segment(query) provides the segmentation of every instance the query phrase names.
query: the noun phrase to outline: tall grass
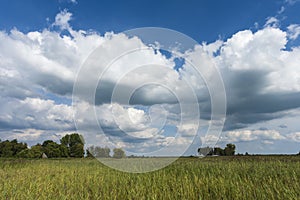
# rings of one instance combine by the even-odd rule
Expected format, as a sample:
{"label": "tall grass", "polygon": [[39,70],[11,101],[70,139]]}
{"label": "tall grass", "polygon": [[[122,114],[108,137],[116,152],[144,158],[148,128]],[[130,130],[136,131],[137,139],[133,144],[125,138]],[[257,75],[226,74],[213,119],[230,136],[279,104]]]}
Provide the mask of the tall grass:
{"label": "tall grass", "polygon": [[141,174],[133,174],[116,171],[105,166],[93,159],[35,160],[0,160],[0,199],[119,199],[265,199],[300,199],[300,158],[295,156],[265,157],[267,156],[251,157],[231,157],[227,158],[219,157],[199,159],[200,158],[181,158],[169,166],[158,171]]}

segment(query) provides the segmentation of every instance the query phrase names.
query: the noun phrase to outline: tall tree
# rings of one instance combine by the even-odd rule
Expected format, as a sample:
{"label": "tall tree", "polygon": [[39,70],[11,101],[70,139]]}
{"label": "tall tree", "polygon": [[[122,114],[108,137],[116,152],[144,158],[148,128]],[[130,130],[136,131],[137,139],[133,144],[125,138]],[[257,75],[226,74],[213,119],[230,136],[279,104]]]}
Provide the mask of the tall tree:
{"label": "tall tree", "polygon": [[228,144],[227,144],[224,150],[225,155],[227,156],[231,156],[235,154],[235,150],[236,146],[234,144],[230,143]]}
{"label": "tall tree", "polygon": [[72,133],[74,134],[68,134],[66,135],[60,140],[61,144],[65,146],[68,150],[68,155],[71,157],[83,157],[84,155],[84,140],[82,136],[77,133]]}

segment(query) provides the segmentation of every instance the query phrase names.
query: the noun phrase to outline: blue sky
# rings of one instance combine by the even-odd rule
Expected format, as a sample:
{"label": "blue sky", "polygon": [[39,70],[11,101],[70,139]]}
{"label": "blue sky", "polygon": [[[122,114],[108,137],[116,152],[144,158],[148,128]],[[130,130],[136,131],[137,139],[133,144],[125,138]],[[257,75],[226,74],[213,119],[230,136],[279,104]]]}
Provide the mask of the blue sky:
{"label": "blue sky", "polygon": [[[261,153],[295,153],[299,151],[300,127],[296,121],[300,119],[300,23],[300,0],[288,0],[242,1],[238,0],[222,1],[213,0],[193,1],[117,1],[76,0],[40,1],[36,0],[20,1],[0,1],[0,92],[0,139],[17,139],[33,144],[46,139],[58,140],[57,136],[72,132],[76,129],[73,118],[72,95],[80,100],[76,109],[82,115],[74,120],[81,127],[80,131],[90,133],[99,131],[90,113],[96,111],[97,119],[109,139],[115,140],[114,145],[134,150],[138,146],[141,152],[146,152],[168,144],[173,139],[175,153],[179,145],[192,145],[185,154],[195,154],[197,149],[201,144],[200,140],[193,140],[191,132],[198,132],[196,138],[202,138],[210,123],[217,124],[219,122],[209,122],[210,106],[207,88],[203,89],[204,81],[193,76],[193,72],[185,60],[205,51],[209,58],[208,62],[216,65],[223,79],[227,98],[227,115],[223,131],[219,139],[213,138],[219,147],[231,142],[237,144],[238,152]],[[141,40],[123,37],[122,32],[127,30],[142,27],[159,27],[171,29],[183,33],[199,43],[199,47],[179,57],[160,51],[161,53],[150,52],[132,57],[129,63],[127,58],[108,71],[101,86],[97,88],[95,106],[79,92],[77,96],[71,93],[79,71],[86,75],[82,78],[82,90],[88,90],[96,79],[94,72],[83,64],[97,47],[108,47],[107,52],[99,51],[100,55],[108,55],[101,60],[108,63],[107,58],[117,56],[115,52],[145,45]],[[147,80],[158,81],[165,80],[168,86],[186,96],[187,88],[182,82],[181,77],[190,80],[199,101],[199,108],[206,111],[195,119],[203,126],[196,128],[193,113],[182,113],[187,118],[184,124],[179,125],[179,108],[174,101],[174,97],[165,89],[151,85],[139,88],[134,95],[134,105],[124,105],[121,100],[110,104],[113,87],[117,82],[116,77],[123,73],[125,68],[151,59],[159,64],[170,67],[171,71],[158,71],[147,69],[142,73],[133,72],[121,85],[125,91]],[[176,129],[181,138],[173,138]],[[125,132],[127,137],[117,137]],[[86,139],[92,142],[95,138]],[[161,122],[165,122],[163,129]]]}
{"label": "blue sky", "polygon": [[2,0],[2,5],[0,9],[0,26],[1,30],[9,30],[15,27],[22,31],[41,30],[51,25],[55,16],[60,10],[67,9],[74,14],[72,25],[75,29],[81,29],[85,30],[92,29],[102,33],[109,31],[120,32],[133,28],[150,26],[170,28],[184,33],[200,42],[204,41],[211,42],[215,41],[219,37],[226,38],[240,30],[251,28],[255,29],[255,23],[262,27],[265,23],[265,20],[271,16],[275,16],[282,6],[286,7],[283,15],[279,14],[281,18],[285,18],[281,22],[283,26],[293,23],[297,23],[298,19],[298,12],[300,8],[298,2],[291,6],[288,2],[271,0],[259,1],[241,1],[237,0],[225,1],[219,1],[215,0],[209,1],[190,1],[186,2],[182,1],[139,1],[135,0],[131,1],[99,1],[93,0],[73,2],[67,0],[49,1],[38,1],[34,0],[24,1],[19,1],[13,0],[8,2]]}

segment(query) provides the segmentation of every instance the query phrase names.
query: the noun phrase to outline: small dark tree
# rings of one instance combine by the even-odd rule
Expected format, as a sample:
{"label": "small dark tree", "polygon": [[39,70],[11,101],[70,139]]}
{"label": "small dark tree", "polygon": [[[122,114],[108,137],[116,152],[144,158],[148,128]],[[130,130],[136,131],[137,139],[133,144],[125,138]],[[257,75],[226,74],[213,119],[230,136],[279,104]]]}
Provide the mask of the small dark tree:
{"label": "small dark tree", "polygon": [[225,155],[227,156],[231,156],[235,154],[235,147],[236,149],[235,145],[230,143],[231,144],[227,144],[224,150]]}

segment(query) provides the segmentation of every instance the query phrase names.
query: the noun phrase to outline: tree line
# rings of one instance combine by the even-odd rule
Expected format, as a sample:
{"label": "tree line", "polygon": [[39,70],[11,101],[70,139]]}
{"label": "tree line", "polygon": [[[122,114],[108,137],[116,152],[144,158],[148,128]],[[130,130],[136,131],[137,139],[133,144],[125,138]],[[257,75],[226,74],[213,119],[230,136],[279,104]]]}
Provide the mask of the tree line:
{"label": "tree line", "polygon": [[201,155],[209,155],[213,156],[211,155],[224,156],[231,156],[235,155],[235,151],[236,147],[234,144],[229,143],[229,145],[228,143],[224,149],[223,149],[219,147],[211,148],[213,147],[206,147],[198,148],[198,153]]}
{"label": "tree line", "polygon": [[[39,143],[29,148],[26,143],[19,142],[15,139],[10,141],[9,140],[1,141],[0,139],[0,157],[13,158],[11,157],[20,158],[40,158],[44,156],[48,158],[68,158],[66,157],[80,158],[84,157],[85,153],[84,148],[84,140],[83,136],[77,133],[68,134],[60,139],[60,145],[52,140],[46,140],[41,144]],[[104,148],[94,146],[87,149],[86,152],[87,157],[110,157],[110,149],[106,147]],[[125,152],[119,148],[115,148],[113,151],[113,158],[121,158],[126,157]]]}
{"label": "tree line", "polygon": [[[110,149],[107,147],[101,148],[103,147],[96,146],[92,146],[87,149],[87,157],[105,158],[107,158],[111,157],[110,154]],[[114,148],[113,151],[113,158],[125,158],[126,156],[125,152],[120,148]]]}

